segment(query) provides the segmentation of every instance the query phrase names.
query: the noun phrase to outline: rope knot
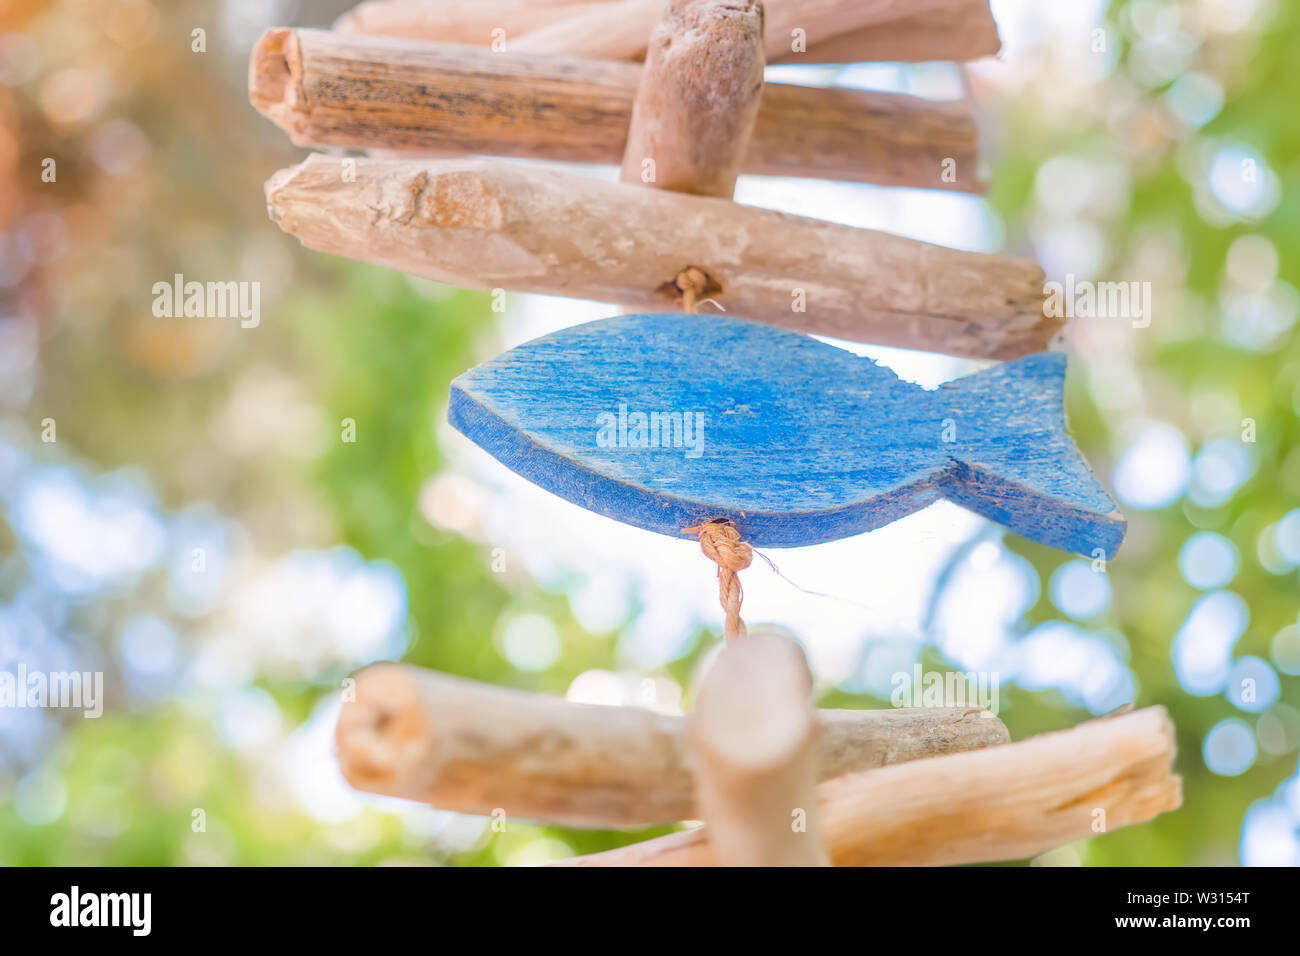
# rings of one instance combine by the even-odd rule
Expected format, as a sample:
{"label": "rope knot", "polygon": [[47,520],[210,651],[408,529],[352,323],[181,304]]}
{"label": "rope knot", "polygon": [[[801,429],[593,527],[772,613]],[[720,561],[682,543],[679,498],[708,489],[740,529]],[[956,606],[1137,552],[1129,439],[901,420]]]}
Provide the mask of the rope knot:
{"label": "rope knot", "polygon": [[705,271],[695,266],[688,266],[679,272],[669,284],[680,294],[682,307],[685,312],[695,313],[698,303],[708,295],[721,289]]}
{"label": "rope knot", "polygon": [[709,522],[686,530],[698,534],[703,553],[717,564],[733,572],[747,569],[752,563],[753,551],[751,546],[742,540],[738,531],[730,520]]}
{"label": "rope knot", "polygon": [[749,567],[753,557],[753,548],[743,541],[733,522],[723,519],[716,519],[699,525],[683,529],[685,533],[697,533],[703,554],[718,565],[719,599],[726,615],[724,635],[728,642],[746,634],[745,626],[740,617],[740,608],[743,597],[743,590],[737,573]]}

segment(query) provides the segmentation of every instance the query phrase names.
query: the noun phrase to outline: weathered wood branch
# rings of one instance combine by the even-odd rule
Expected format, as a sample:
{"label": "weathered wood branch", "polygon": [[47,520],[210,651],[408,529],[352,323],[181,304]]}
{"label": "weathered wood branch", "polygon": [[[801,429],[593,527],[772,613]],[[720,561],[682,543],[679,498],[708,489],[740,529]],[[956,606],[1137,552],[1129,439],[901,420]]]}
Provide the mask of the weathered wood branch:
{"label": "weathered wood branch", "polygon": [[[361,790],[435,804],[444,809],[487,815],[499,807],[512,817],[580,826],[629,828],[699,817],[688,749],[686,719],[638,708],[586,705],[452,677],[406,665],[381,664],[358,674],[354,700],[343,706],[337,730],[339,762],[346,780]],[[987,711],[972,707],[820,712],[818,779],[909,760],[1003,743],[1009,739],[1005,727]]]}
{"label": "weathered wood branch", "polygon": [[772,63],[849,63],[882,61],[897,62],[952,61],[963,62],[997,54],[1001,48],[1001,40],[987,0],[957,0],[937,9],[926,10],[893,21],[848,32],[811,44],[806,53],[793,52],[788,46],[779,54],[770,52]]}
{"label": "weathered wood branch", "polygon": [[[1181,805],[1181,781],[1171,770],[1175,751],[1173,728],[1163,707],[1155,707],[990,749],[952,755],[848,775],[822,783],[817,787],[820,825],[833,866],[894,865],[946,865],[1024,859],[1061,845],[1150,819]],[[720,862],[705,827],[566,862],[559,865],[598,866],[709,866]]]}
{"label": "weathered wood branch", "polygon": [[334,24],[334,29],[341,32],[388,36],[407,39],[488,46],[499,37],[508,47],[516,39],[533,30],[586,12],[599,3],[612,3],[616,0],[454,0],[368,0],[342,15]]}
{"label": "weathered wood branch", "polygon": [[819,723],[810,699],[811,678],[803,652],[792,640],[759,630],[725,646],[702,680],[689,730],[700,812],[708,827],[710,845],[720,864],[740,866],[819,866],[828,864],[817,827],[814,789],[817,777]]}
{"label": "weathered wood branch", "polygon": [[611,60],[642,60],[646,54],[649,34],[662,17],[667,0],[624,0],[617,3],[601,3],[525,34],[513,47],[516,52],[549,55],[569,55]]}
{"label": "weathered wood branch", "polygon": [[640,78],[621,167],[620,181],[680,192],[731,199],[745,155],[749,150],[763,89],[763,12],[758,0],[673,0],[650,37],[646,64]]}
{"label": "weathered wood branch", "polygon": [[[478,0],[470,5],[463,0],[370,0],[341,17],[334,26],[339,31],[428,41],[488,45],[494,40],[493,30],[504,30],[506,50],[512,49],[515,41],[559,21],[568,21],[569,29],[525,42],[540,45],[543,38],[547,52],[610,59],[642,60],[647,52],[646,33],[638,17],[628,17],[628,5],[611,0]],[[805,51],[795,53],[792,36],[773,33],[767,57],[773,62],[846,63],[869,61],[966,61],[998,53],[1000,40],[986,0],[946,0],[944,5],[825,38],[810,35]],[[592,30],[585,26],[593,15],[601,18]],[[646,7],[645,24],[653,22]],[[660,9],[667,0],[655,0]],[[618,16],[608,16],[618,6]]]}
{"label": "weathered wood branch", "polygon": [[[455,152],[617,164],[622,161],[641,68],[634,64],[493,52],[485,48],[283,28],[268,31],[255,48],[250,65],[250,99],[254,106],[287,131],[295,144],[442,153]],[[932,102],[907,95],[769,84],[765,90],[743,172],[815,177],[973,192],[985,189],[977,175],[978,131],[967,102]]]}
{"label": "weathered wood branch", "polygon": [[1005,360],[1045,348],[1062,320],[1043,315],[1043,272],[1033,263],[995,255],[960,251],[887,234],[706,198],[570,176],[553,170],[483,159],[429,160],[350,159],[313,155],[300,165],[278,172],[266,185],[271,218],[310,248],[388,266],[462,287],[507,289],[586,298],[653,312],[678,308],[673,278],[689,265],[703,270],[719,287],[709,294],[730,314],[792,329],[857,341]]}
{"label": "weathered wood branch", "polygon": [[[842,58],[856,44],[862,44],[862,53],[847,62],[874,59],[895,61],[906,59],[918,60],[971,59],[998,51],[996,27],[992,28],[993,48],[989,49],[989,29],[993,22],[985,0],[766,0],[766,51],[768,60],[810,63],[845,62]],[[621,3],[598,2],[530,30],[508,48],[521,52],[573,55],[609,59],[639,60],[645,55],[650,31],[663,13],[666,0],[627,0]],[[949,27],[954,19],[975,31],[963,37]]]}

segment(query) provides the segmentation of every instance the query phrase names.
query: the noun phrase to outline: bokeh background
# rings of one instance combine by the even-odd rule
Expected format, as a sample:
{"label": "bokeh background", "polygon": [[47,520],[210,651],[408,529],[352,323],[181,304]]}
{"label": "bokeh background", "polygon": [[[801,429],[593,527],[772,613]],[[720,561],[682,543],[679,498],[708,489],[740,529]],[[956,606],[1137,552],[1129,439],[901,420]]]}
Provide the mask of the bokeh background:
{"label": "bokeh background", "polygon": [[[108,705],[99,720],[56,710],[0,709],[0,864],[524,864],[610,847],[642,836],[512,824],[496,834],[481,819],[355,793],[340,779],[331,750],[341,680],[367,661],[398,658],[473,678],[601,703],[681,710],[720,625],[712,567],[693,547],[590,515],[521,481],[445,426],[447,382],[462,370],[534,335],[611,312],[611,306],[511,294],[501,315],[487,297],[308,252],[266,220],[262,181],[305,155],[246,103],[246,54],[267,25],[328,25],[347,3],[282,0],[12,0],[0,4],[0,669],[104,671]],[[1294,70],[1300,59],[1300,5],[1290,0],[1135,0],[1131,2],[994,2],[1005,52],[969,70],[987,129],[989,197],[750,177],[740,181],[740,200],[969,248],[1036,256],[1052,278],[1150,281],[1154,303],[1149,328],[1098,318],[1072,324],[1068,409],[1077,441],[1130,518],[1129,540],[1105,574],[943,503],[865,537],[770,555],[805,594],[758,562],[746,575],[746,620],[784,623],[805,641],[825,706],[888,706],[892,675],[913,667],[997,672],[1002,716],[1015,738],[1064,727],[1127,702],[1166,705],[1176,723],[1186,805],[1175,814],[1045,854],[1038,865],[1300,864],[1300,572],[1300,139]],[[151,287],[178,272],[195,281],[260,281],[262,321],[154,318]],[[782,81],[899,90],[941,99],[965,95],[961,74],[950,64],[772,68]],[[977,362],[858,347],[927,387],[975,369]],[[356,442],[341,441],[342,419],[356,421]],[[56,160],[57,181],[41,181],[44,159]],[[205,30],[206,53],[192,51],[193,30]]]}

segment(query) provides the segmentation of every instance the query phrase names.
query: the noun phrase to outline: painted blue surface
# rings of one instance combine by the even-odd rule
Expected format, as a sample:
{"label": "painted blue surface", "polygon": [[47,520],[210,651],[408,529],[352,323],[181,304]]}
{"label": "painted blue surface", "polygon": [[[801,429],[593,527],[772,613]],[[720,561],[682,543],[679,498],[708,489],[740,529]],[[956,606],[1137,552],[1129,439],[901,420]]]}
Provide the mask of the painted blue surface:
{"label": "painted blue surface", "polygon": [[[833,540],[877,528],[943,497],[1042,543],[1078,553],[1114,555],[1126,524],[1066,434],[1063,408],[1064,355],[1038,353],[956,380],[931,392],[904,381],[874,362],[800,334],[745,320],[713,315],[665,314],[621,316],[587,323],[529,342],[463,374],[452,383],[449,417],[452,424],[514,471],[569,501],[632,525],[683,538],[683,528],[717,517],[735,521],[744,539],[760,547],[800,546]],[[638,432],[636,414],[668,414],[670,426]]]}

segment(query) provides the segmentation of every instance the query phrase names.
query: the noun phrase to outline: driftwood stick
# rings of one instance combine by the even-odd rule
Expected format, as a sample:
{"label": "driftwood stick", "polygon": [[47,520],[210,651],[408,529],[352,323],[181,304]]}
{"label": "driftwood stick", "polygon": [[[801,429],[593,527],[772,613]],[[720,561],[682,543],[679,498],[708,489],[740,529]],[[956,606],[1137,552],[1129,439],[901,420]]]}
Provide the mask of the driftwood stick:
{"label": "driftwood stick", "polygon": [[[797,36],[810,55],[819,45],[844,34],[870,29],[885,29],[900,20],[929,15],[951,4],[954,0],[765,0],[766,34],[765,45],[768,58],[774,61],[791,54]],[[646,52],[648,35],[664,13],[665,0],[626,0],[620,3],[599,3],[526,34],[511,47],[518,52],[577,55],[606,59],[640,59]],[[820,62],[807,53],[801,62]]]}
{"label": "driftwood stick", "polygon": [[758,0],[671,0],[664,17],[652,33],[633,108],[620,177],[623,182],[700,195],[731,198],[744,157],[748,153],[763,89],[763,9]]}
{"label": "driftwood stick", "polygon": [[599,4],[526,34],[512,47],[516,52],[549,55],[570,55],[609,60],[642,60],[646,54],[649,35],[663,15],[667,0],[623,0],[617,3]]}
{"label": "driftwood stick", "polygon": [[[578,826],[629,828],[699,817],[688,751],[687,719],[636,708],[586,705],[452,677],[407,665],[381,664],[358,674],[354,701],[344,704],[337,728],[339,762],[346,779],[357,789],[429,803],[451,810],[485,815],[500,807],[510,816]],[[817,773],[820,779],[908,760],[1003,743],[1009,739],[1005,728],[990,712],[974,707],[822,712]]]}
{"label": "driftwood stick", "polygon": [[533,30],[586,12],[603,0],[441,0],[371,0],[360,4],[340,17],[333,23],[336,31],[411,39],[488,46],[500,37],[508,49],[514,40]]}
{"label": "driftwood stick", "polygon": [[569,176],[553,170],[483,159],[427,160],[350,159],[317,155],[272,177],[265,189],[271,218],[310,248],[383,265],[466,288],[497,288],[587,298],[651,312],[679,309],[673,278],[690,265],[704,271],[718,287],[709,294],[731,314],[792,329],[864,342],[1004,360],[1044,349],[1062,320],[1043,315],[1043,274],[1036,264],[995,255],[958,251],[897,236],[706,198]]}
{"label": "driftwood stick", "polygon": [[[254,106],[287,131],[295,144],[442,153],[455,152],[617,164],[622,161],[641,69],[634,64],[493,52],[489,48],[403,41],[389,38],[281,28],[266,32],[255,49],[250,62],[250,99]],[[771,84],[766,88],[743,172],[815,177],[973,192],[985,189],[976,174],[979,135],[968,102],[934,102],[907,95]]]}
{"label": "driftwood stick", "polygon": [[[646,56],[646,25],[655,21],[649,12],[629,18],[627,5],[613,0],[463,0],[370,0],[341,17],[333,27],[339,31],[427,41],[487,45],[494,40],[493,30],[504,30],[507,51],[527,34],[566,20],[570,29],[525,41],[553,53],[639,61]],[[773,62],[848,63],[867,61],[968,61],[999,52],[1000,40],[986,0],[947,0],[945,5],[826,38],[809,36],[805,51],[795,53],[793,36],[773,33],[768,55]],[[654,0],[653,6],[661,13],[665,0]]]}
{"label": "driftwood stick", "polygon": [[[820,825],[833,866],[894,865],[947,865],[1023,859],[1067,843],[1150,819],[1181,805],[1181,779],[1171,772],[1175,748],[1173,728],[1163,707],[1150,708],[991,749],[951,755],[849,775],[821,783],[817,789]],[[705,827],[566,862],[560,865],[599,866],[710,866],[720,862]]]}
{"label": "driftwood stick", "polygon": [[897,62],[954,61],[963,62],[997,54],[1001,48],[1001,40],[987,0],[957,0],[941,8],[924,11],[886,23],[840,34],[810,45],[806,53],[793,52],[788,46],[780,55],[772,53],[773,62],[790,63],[850,63],[884,61]]}
{"label": "driftwood stick", "polygon": [[720,864],[742,866],[820,866],[829,864],[816,825],[816,799],[818,718],[810,700],[811,678],[803,653],[793,641],[769,632],[757,631],[724,647],[706,674],[689,725],[699,807],[708,828],[710,845]]}

